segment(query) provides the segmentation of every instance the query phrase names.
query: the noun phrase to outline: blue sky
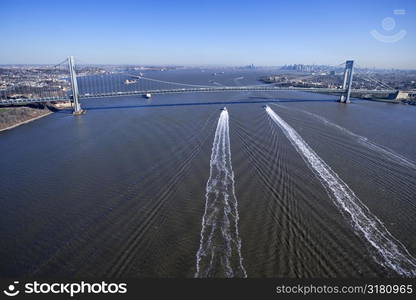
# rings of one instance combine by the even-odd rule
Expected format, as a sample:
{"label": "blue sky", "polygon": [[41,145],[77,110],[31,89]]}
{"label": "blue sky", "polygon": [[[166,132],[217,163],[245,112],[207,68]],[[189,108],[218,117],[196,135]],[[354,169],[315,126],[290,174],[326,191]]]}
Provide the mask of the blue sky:
{"label": "blue sky", "polygon": [[[416,68],[416,1],[355,1],[278,1],[244,1],[213,0],[209,1],[103,1],[74,0],[70,1],[41,1],[1,0],[0,5],[0,34],[2,42],[0,53],[0,64],[15,63],[57,63],[72,54],[82,61],[90,63],[116,63],[203,65],[241,65],[253,63],[257,65],[278,65],[295,63],[316,64],[338,64],[348,59],[355,59],[359,65],[373,67]],[[378,30],[380,34],[390,36],[406,29],[406,37],[394,43],[385,43],[376,39],[370,34],[370,30]],[[383,29],[381,22],[388,16],[396,21],[395,28],[388,30]],[[406,9],[406,15],[393,15],[393,9]]]}

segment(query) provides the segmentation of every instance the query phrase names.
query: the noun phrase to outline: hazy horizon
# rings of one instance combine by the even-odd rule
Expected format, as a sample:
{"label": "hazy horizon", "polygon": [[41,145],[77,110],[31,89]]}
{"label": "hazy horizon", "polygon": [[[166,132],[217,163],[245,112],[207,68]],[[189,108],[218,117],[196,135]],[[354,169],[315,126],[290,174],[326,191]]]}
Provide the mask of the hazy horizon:
{"label": "hazy horizon", "polygon": [[[137,64],[133,63],[111,64],[98,63],[94,64],[82,64],[76,63],[77,65],[96,66],[104,67],[105,66],[124,66],[157,67],[196,68],[216,69],[227,68],[242,68],[250,66],[246,64],[236,65],[232,65],[208,64],[204,65],[190,64]],[[280,68],[286,66],[299,64],[300,65],[309,65],[334,67],[338,67],[334,65],[322,64],[309,64],[289,63],[279,65],[253,65],[257,68],[265,68],[263,69],[272,68]],[[416,68],[385,68],[375,67],[359,66],[354,68],[355,70],[360,69],[388,70],[409,71],[416,71]],[[56,64],[46,63],[7,63],[3,64],[0,64],[0,66],[50,66]],[[344,66],[339,65],[338,68],[343,69]]]}

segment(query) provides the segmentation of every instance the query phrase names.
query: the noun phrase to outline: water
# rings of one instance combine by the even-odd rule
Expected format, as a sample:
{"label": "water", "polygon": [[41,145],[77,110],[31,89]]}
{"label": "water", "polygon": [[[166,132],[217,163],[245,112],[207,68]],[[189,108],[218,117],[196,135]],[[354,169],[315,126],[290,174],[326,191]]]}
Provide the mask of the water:
{"label": "water", "polygon": [[[380,220],[374,215],[369,210],[354,193],[349,187],[311,148],[294,129],[276,114],[268,105],[265,109],[270,118],[279,126],[295,148],[319,179],[328,192],[329,196],[333,198],[335,204],[350,222],[354,230],[366,240],[378,253],[382,264],[392,269],[401,275],[412,276],[416,276],[416,259],[409,254],[407,249],[399,241],[395,239]],[[398,160],[402,163],[402,158]]]}
{"label": "water", "polygon": [[234,178],[234,173],[232,168],[230,144],[229,131],[229,118],[228,111],[224,108],[220,115],[213,143],[210,164],[210,176],[207,183],[206,192],[206,199],[205,210],[202,223],[201,238],[200,247],[197,253],[196,272],[195,277],[248,277],[243,266],[243,260],[241,254],[241,242],[238,231],[238,221],[239,217],[237,205],[238,203],[235,195]]}
{"label": "water", "polygon": [[[414,270],[408,260],[416,256],[416,220],[416,180],[414,164],[416,160],[414,107],[356,100],[350,105],[337,104],[334,97],[296,92],[280,92],[273,95],[257,92],[220,92],[214,93],[158,95],[149,100],[139,97],[121,97],[85,100],[82,104],[88,113],[75,119],[69,112],[60,112],[0,134],[0,203],[2,211],[0,222],[0,272],[2,276],[141,277],[184,277],[205,276],[228,277],[390,277],[411,275]],[[385,239],[373,239],[373,246],[338,203],[325,184],[281,128],[261,108],[267,103],[302,140],[344,188],[365,215],[358,215],[357,222],[375,219]],[[207,85],[261,84],[255,79],[272,71],[221,70],[225,74],[211,75],[216,71],[194,69],[163,72],[148,72],[146,76],[161,80]],[[225,106],[229,112],[228,121],[220,109]],[[213,244],[206,243],[214,227]],[[214,210],[205,212],[206,205],[211,203]],[[204,220],[204,215],[212,217],[208,225]],[[398,254],[386,259],[386,253]],[[388,262],[401,268],[394,269]],[[213,252],[215,260],[209,263]]]}
{"label": "water", "polygon": [[377,144],[371,141],[367,138],[354,133],[349,130],[329,121],[323,117],[313,113],[307,111],[299,110],[304,113],[309,115],[324,123],[326,125],[331,126],[347,134],[356,139],[357,142],[363,145],[373,151],[379,152],[379,154],[385,156],[386,159],[390,159],[394,162],[399,163],[406,167],[410,167],[416,169],[416,163],[406,158],[390,149]]}

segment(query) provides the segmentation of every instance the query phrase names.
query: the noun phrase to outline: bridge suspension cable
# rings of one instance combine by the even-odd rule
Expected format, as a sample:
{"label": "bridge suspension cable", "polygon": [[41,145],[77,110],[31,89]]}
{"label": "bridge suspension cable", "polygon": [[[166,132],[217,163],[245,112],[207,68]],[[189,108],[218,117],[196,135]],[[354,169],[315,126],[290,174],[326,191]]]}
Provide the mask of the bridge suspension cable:
{"label": "bridge suspension cable", "polygon": [[[136,78],[154,82],[162,83],[166,84],[182,86],[188,87],[205,88],[211,88],[215,86],[216,85],[207,85],[193,84],[185,83],[171,82],[157,79],[141,76],[128,73],[123,73],[134,78]],[[244,87],[251,87],[266,86],[270,86],[269,82],[265,84],[258,84],[248,85],[244,85]],[[232,86],[228,86],[220,85],[223,87],[234,87]]]}
{"label": "bridge suspension cable", "polygon": [[[394,90],[396,89],[386,83],[382,82],[382,81],[375,78],[369,75],[371,74],[373,74],[368,71],[366,72],[360,72],[359,75],[364,79],[368,81],[372,81],[372,82],[376,83],[376,89],[377,87],[377,86],[386,89],[390,90]],[[362,69],[367,69],[360,66],[357,66]],[[374,76],[375,74],[373,72]]]}
{"label": "bridge suspension cable", "polygon": [[214,86],[206,85],[189,84],[185,83],[171,82],[155,79],[142,76],[125,73],[127,75],[132,76],[130,77],[141,79],[150,81],[155,82],[163,83],[167,84],[183,86],[192,87],[210,88]]}
{"label": "bridge suspension cable", "polygon": [[[52,101],[58,99],[68,98],[67,92],[69,88],[68,77],[68,69],[66,64],[67,60],[66,60],[54,65],[33,66],[21,67],[18,72],[19,76],[10,78],[17,78],[14,80],[10,80],[9,86],[0,92],[0,99],[5,103],[16,100],[15,102],[22,103],[26,100],[39,99],[43,99],[46,101]],[[7,68],[4,72],[8,72]]]}
{"label": "bridge suspension cable", "polygon": [[390,86],[378,80],[375,80],[377,79],[370,77],[367,73],[366,75],[362,75],[363,79],[376,83],[377,85],[383,88],[392,89],[392,90],[394,89]]}
{"label": "bridge suspension cable", "polygon": [[[345,84],[344,89],[333,88],[281,87],[271,83],[247,85],[234,85],[230,86],[220,85],[195,84],[179,82],[173,82],[165,80],[146,77],[128,72],[130,68],[125,66],[112,66],[88,64],[82,62],[75,65],[72,57],[72,67],[68,68],[68,58],[56,65],[44,66],[22,70],[27,78],[34,77],[32,81],[15,81],[17,83],[4,91],[0,91],[0,99],[5,100],[3,104],[33,102],[67,101],[73,98],[74,80],[76,82],[78,98],[99,97],[107,97],[127,95],[138,95],[148,93],[160,94],[165,93],[200,92],[242,91],[251,93],[276,92],[283,90],[298,90],[318,92],[346,93],[346,89],[351,90],[350,84]],[[384,89],[394,90],[392,87],[362,72],[357,72],[364,79],[373,82]],[[352,78],[352,67],[353,61],[348,61],[344,71],[344,78]],[[351,70],[349,77],[345,75],[345,70]],[[342,63],[335,67],[346,65]],[[69,69],[73,70],[71,75]],[[75,80],[70,79],[75,77]]]}

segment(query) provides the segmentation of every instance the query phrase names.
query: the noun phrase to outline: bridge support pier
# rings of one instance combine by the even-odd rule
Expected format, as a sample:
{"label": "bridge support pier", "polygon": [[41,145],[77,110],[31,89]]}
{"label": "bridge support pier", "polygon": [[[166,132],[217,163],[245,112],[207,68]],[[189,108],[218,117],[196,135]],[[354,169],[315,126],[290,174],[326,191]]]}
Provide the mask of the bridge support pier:
{"label": "bridge support pier", "polygon": [[350,94],[352,85],[353,73],[353,69],[354,61],[352,60],[347,60],[345,66],[344,74],[343,85],[342,87],[345,92],[341,95],[340,102],[343,103],[350,103]]}
{"label": "bridge support pier", "polygon": [[79,115],[84,113],[85,111],[81,109],[81,106],[79,102],[79,93],[78,89],[77,80],[75,69],[75,61],[73,56],[69,56],[68,59],[68,65],[70,74],[71,84],[72,93],[73,109],[73,114],[75,115]]}

